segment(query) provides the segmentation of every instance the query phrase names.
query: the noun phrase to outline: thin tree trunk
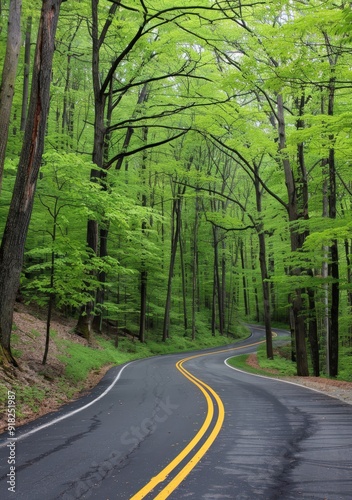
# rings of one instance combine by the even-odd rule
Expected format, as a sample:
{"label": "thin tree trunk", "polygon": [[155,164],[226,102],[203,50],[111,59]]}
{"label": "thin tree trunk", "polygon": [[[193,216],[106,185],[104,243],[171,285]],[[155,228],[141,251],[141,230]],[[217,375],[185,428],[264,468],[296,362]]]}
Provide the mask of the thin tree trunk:
{"label": "thin tree trunk", "polygon": [[245,273],[245,269],[244,248],[243,241],[241,238],[240,247],[240,255],[242,272],[242,276],[243,296],[245,312],[246,317],[248,317],[250,313],[249,311],[249,307],[247,291],[247,283]]}
{"label": "thin tree trunk", "polygon": [[252,282],[253,287],[254,291],[255,311],[255,316],[256,322],[260,322],[259,301],[257,283],[257,281],[254,272],[256,269],[256,255],[254,249],[254,245],[252,239],[252,234],[251,236],[250,246],[251,248],[251,265],[253,273]]}
{"label": "thin tree trunk", "polygon": [[[347,277],[348,288],[347,293],[347,299],[348,313],[351,314],[352,310],[352,296],[351,285],[352,281],[351,260],[351,242],[350,240],[346,238],[344,242],[345,253],[347,270],[346,269]],[[352,341],[352,325],[349,325],[348,330],[349,338],[348,336],[348,341],[347,345],[351,347]]]}
{"label": "thin tree trunk", "polygon": [[184,325],[184,329],[186,333],[187,331],[188,327],[188,323],[187,300],[187,288],[185,268],[184,255],[184,242],[182,236],[182,232],[180,229],[179,238],[180,263],[181,269],[182,291],[183,314]]}
{"label": "thin tree trunk", "polygon": [[[329,275],[329,267],[328,263],[329,257],[329,247],[325,245],[322,247],[324,258],[322,266],[322,276],[326,282],[323,285],[323,333],[325,338],[326,356],[326,373],[330,375],[330,359],[329,348],[330,342],[329,340],[330,336],[329,329],[330,331],[329,308],[329,285],[327,282]],[[326,177],[326,169],[327,161],[325,158],[322,163],[323,175],[324,177],[322,195],[322,201],[323,209],[322,213],[323,217],[329,217],[328,186],[328,180]]]}
{"label": "thin tree trunk", "polygon": [[22,0],[10,0],[9,10],[8,25],[7,41],[5,57],[3,67],[0,92],[0,193],[1,191],[4,165],[10,120],[15,84],[19,53],[21,44],[21,16]]}
{"label": "thin tree trunk", "polygon": [[[139,327],[139,338],[140,342],[145,342],[146,321],[147,301],[147,292],[148,274],[143,256],[141,260],[140,283],[140,304]],[[147,196],[145,190],[146,188],[145,175],[147,155],[144,151],[142,159],[142,183],[144,191],[142,194],[142,207],[147,207]],[[143,220],[141,229],[142,233],[142,238],[147,238],[146,229],[146,222]],[[143,131],[143,142],[146,143],[148,134],[148,128],[144,126]]]}
{"label": "thin tree trunk", "polygon": [[222,293],[222,288],[220,276],[219,265],[219,253],[218,248],[219,244],[218,233],[218,228],[213,225],[213,235],[214,257],[214,273],[215,277],[214,282],[216,285],[216,293],[218,305],[218,326],[220,335],[224,335],[224,327],[223,320],[224,316],[223,312]]}
{"label": "thin tree trunk", "polygon": [[[334,239],[330,247],[330,252],[331,262],[329,266],[330,274],[332,280],[331,289],[331,303],[329,332],[329,375],[335,378],[338,374],[339,326],[339,263],[338,240]],[[329,216],[332,220],[336,218],[336,204],[337,198],[335,150],[332,145],[329,150],[328,164],[329,172],[329,190],[328,194],[329,212]],[[328,115],[334,116],[335,86],[336,78],[335,73],[335,67],[338,55],[334,55],[334,49],[331,45],[328,35],[324,33],[325,40],[331,75],[329,82]],[[335,137],[331,133],[329,137],[330,144],[334,143]]]}
{"label": "thin tree trunk", "polygon": [[226,247],[225,238],[223,238],[221,242],[221,251],[222,249],[221,258],[221,288],[222,316],[222,322],[224,333],[227,332],[226,327],[226,258],[225,251]]}
{"label": "thin tree trunk", "polygon": [[[262,282],[263,304],[263,312],[266,337],[266,354],[268,359],[273,359],[273,349],[271,325],[270,289],[270,285],[268,281],[269,277],[266,254],[266,242],[263,224],[261,221],[257,226],[257,231],[259,243],[259,260]],[[262,212],[262,193],[259,181],[259,167],[255,164],[256,174],[254,182],[256,197],[256,206],[259,217]]]}
{"label": "thin tree trunk", "polygon": [[213,273],[213,277],[212,298],[212,306],[211,327],[211,331],[213,336],[215,336],[216,332],[216,317],[217,319],[216,310],[217,286],[217,254],[214,246],[214,254]]}
{"label": "thin tree trunk", "polygon": [[191,336],[192,340],[195,340],[196,330],[196,319],[197,299],[198,301],[197,293],[198,271],[198,240],[199,218],[199,201],[198,196],[196,196],[195,203],[195,211],[193,231],[193,244],[192,267],[192,311]]}
{"label": "thin tree trunk", "polygon": [[[44,366],[46,363],[49,350],[50,338],[50,332],[51,324],[52,310],[54,305],[55,295],[54,291],[55,277],[55,254],[54,249],[52,249],[51,256],[50,281],[50,288],[48,308],[47,312],[46,329],[46,335],[45,348],[42,363]],[[53,213],[54,218],[53,222],[52,243],[54,246],[56,239],[57,223],[58,213],[57,204],[58,200],[56,197]]]}
{"label": "thin tree trunk", "polygon": [[165,303],[163,327],[162,340],[164,343],[169,337],[170,314],[171,306],[172,284],[176,259],[177,248],[181,226],[181,219],[182,197],[185,191],[185,187],[178,187],[177,193],[172,203],[172,225],[171,244],[170,259],[167,289],[167,294]]}
{"label": "thin tree trunk", "polygon": [[[98,29],[98,14],[97,12],[98,4],[97,0],[92,1],[92,41],[93,45],[92,56],[92,73],[94,97],[95,107],[93,148],[92,159],[94,165],[101,169],[104,165],[104,149],[106,138],[105,136],[106,132],[104,121],[105,104],[106,100],[101,91],[100,72],[100,43]],[[92,328],[94,313],[95,293],[92,292],[92,298],[86,305],[82,307],[80,313],[75,330],[76,333],[91,342]],[[97,220],[89,219],[87,223],[87,245],[93,255],[98,255],[99,235],[99,228]],[[99,181],[102,172],[96,168],[92,168],[91,173],[91,181],[95,182]]]}
{"label": "thin tree trunk", "polygon": [[311,353],[312,367],[314,376],[319,377],[320,375],[319,345],[318,338],[318,332],[316,316],[315,303],[315,294],[314,290],[310,287],[307,291],[308,295],[309,313],[309,319],[308,336]]}

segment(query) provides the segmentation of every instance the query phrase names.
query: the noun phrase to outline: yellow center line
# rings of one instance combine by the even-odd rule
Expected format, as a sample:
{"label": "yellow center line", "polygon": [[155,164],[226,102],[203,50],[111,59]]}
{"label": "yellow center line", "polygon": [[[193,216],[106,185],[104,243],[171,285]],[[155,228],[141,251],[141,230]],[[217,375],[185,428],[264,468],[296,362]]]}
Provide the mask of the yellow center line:
{"label": "yellow center line", "polygon": [[[223,404],[220,398],[215,391],[212,390],[208,385],[203,383],[203,386],[212,394],[216,401],[218,406],[218,413],[217,420],[212,431],[206,440],[200,448],[183,468],[153,500],[163,500],[169,497],[169,496],[179,485],[200,461],[215,440],[221,429],[224,420],[225,412]],[[185,371],[184,375],[186,376],[187,371],[183,368]],[[212,401],[212,409],[214,409],[214,405]]]}
{"label": "yellow center line", "polygon": [[216,401],[218,408],[218,417],[213,429],[208,437],[201,447],[181,470],[155,498],[154,500],[164,500],[172,493],[197,464],[205,454],[215,440],[223,424],[225,412],[223,404],[217,393],[209,386],[186,370],[183,366],[185,362],[196,358],[250,347],[265,342],[259,341],[245,346],[228,348],[219,351],[195,355],[182,359],[176,363],[176,368],[188,379],[200,389],[206,399],[207,405],[207,414],[202,426],[197,433],[181,452],[163,469],[155,476],[141,489],[134,495],[129,500],[141,500],[159,484],[165,481],[169,475],[184,459],[196,446],[209,428],[214,415],[214,404],[209,394],[210,393]]}

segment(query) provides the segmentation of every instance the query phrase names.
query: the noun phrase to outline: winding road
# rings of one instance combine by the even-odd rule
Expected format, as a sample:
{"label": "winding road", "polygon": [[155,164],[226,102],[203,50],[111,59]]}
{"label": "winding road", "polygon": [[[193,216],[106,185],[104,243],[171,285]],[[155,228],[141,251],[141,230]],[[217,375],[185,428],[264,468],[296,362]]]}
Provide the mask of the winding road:
{"label": "winding road", "polygon": [[233,369],[226,364],[226,359],[234,355],[255,351],[264,334],[261,328],[252,326],[252,336],[245,341],[224,348],[186,354],[166,355],[137,361],[111,369],[91,393],[53,413],[17,429],[15,439],[6,433],[0,436],[0,499],[53,500],[96,499],[100,500],[183,499],[206,500],[229,499],[235,500],[314,499],[329,500],[352,499],[352,406],[318,392],[297,385],[252,375]]}

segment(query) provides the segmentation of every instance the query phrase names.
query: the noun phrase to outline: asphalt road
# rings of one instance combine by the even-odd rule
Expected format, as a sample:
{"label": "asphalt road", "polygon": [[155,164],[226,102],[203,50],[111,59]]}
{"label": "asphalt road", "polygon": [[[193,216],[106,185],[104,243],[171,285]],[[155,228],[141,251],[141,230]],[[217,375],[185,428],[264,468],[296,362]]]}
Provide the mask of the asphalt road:
{"label": "asphalt road", "polygon": [[224,362],[229,356],[256,350],[255,342],[263,337],[263,329],[254,328],[252,337],[236,346],[199,353],[163,356],[133,362],[122,367],[113,368],[90,394],[54,413],[16,430],[16,441],[6,433],[0,436],[0,499],[47,500],[99,499],[104,500],[178,499],[211,500],[223,499],[248,500],[258,499],[319,499],[323,500],[352,499],[352,406],[307,388],[246,374],[230,368]]}

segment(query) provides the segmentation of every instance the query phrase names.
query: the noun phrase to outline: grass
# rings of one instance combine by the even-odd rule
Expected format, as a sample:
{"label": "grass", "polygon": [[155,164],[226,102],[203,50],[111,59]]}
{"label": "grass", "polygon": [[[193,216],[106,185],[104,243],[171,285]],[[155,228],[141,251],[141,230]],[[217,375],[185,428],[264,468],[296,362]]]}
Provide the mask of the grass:
{"label": "grass", "polygon": [[[31,412],[35,413],[39,411],[41,403],[45,399],[46,395],[46,391],[38,388],[35,386],[24,386],[14,385],[10,388],[16,395],[16,418],[22,418],[25,414],[26,408],[29,408]],[[0,405],[5,408],[7,407],[8,397],[8,389],[4,386],[0,386]]]}
{"label": "grass", "polygon": [[[290,338],[286,339],[288,344],[282,344],[281,342],[284,338],[280,337],[280,345],[276,345],[274,349],[275,354],[273,360],[266,359],[265,343],[258,348],[257,354],[257,358],[260,368],[254,368],[247,364],[248,355],[246,354],[234,357],[228,360],[228,362],[233,367],[252,373],[269,376],[297,376],[296,363],[291,361],[291,353]],[[336,380],[352,382],[352,347],[340,347],[339,360],[339,373]],[[323,378],[330,378],[324,372],[322,367],[320,376]],[[267,370],[275,371],[275,373],[271,373]]]}
{"label": "grass", "polygon": [[339,371],[337,379],[352,382],[352,347],[340,347],[339,358]]}
{"label": "grass", "polygon": [[[86,379],[91,370],[98,370],[103,366],[111,364],[115,365],[124,363],[132,360],[150,357],[150,356],[183,352],[200,349],[215,347],[234,342],[233,337],[214,336],[202,333],[195,341],[181,335],[175,335],[164,342],[153,340],[143,343],[125,338],[120,338],[118,348],[115,347],[114,341],[95,336],[96,348],[89,347],[71,342],[55,339],[63,353],[58,357],[65,365],[64,377],[70,382],[76,384]],[[240,334],[243,339],[247,334],[247,330],[242,330]]]}
{"label": "grass", "polygon": [[297,372],[296,369],[296,364],[290,360],[290,345],[282,344],[282,340],[287,340],[289,343],[289,339],[283,339],[281,336],[280,341],[280,345],[277,345],[274,349],[275,352],[274,359],[267,359],[266,354],[266,347],[265,343],[260,345],[257,352],[257,358],[260,369],[252,367],[247,364],[248,355],[243,355],[234,357],[228,360],[228,363],[232,366],[243,370],[252,373],[270,376],[295,376]]}

